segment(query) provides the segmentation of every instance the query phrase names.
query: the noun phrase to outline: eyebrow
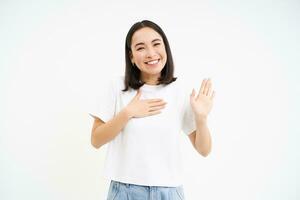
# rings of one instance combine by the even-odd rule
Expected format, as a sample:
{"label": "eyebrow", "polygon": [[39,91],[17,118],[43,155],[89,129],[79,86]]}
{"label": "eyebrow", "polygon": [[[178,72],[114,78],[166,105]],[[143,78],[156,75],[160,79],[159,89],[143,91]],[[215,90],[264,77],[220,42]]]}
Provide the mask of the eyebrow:
{"label": "eyebrow", "polygon": [[[135,47],[139,45],[144,45],[144,43],[142,42],[135,44]],[[153,43],[157,41],[162,41],[159,39],[154,39],[154,41],[153,39],[151,43]]]}

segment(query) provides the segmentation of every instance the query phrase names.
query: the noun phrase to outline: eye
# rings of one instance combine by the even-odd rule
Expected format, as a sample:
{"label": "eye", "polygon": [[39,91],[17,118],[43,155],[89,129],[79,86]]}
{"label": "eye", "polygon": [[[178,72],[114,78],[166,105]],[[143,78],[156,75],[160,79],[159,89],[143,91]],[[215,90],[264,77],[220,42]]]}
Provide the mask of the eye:
{"label": "eye", "polygon": [[154,46],[157,46],[161,44],[162,43],[155,43]]}
{"label": "eye", "polygon": [[136,50],[139,51],[143,49],[144,49],[144,47],[140,47]]}

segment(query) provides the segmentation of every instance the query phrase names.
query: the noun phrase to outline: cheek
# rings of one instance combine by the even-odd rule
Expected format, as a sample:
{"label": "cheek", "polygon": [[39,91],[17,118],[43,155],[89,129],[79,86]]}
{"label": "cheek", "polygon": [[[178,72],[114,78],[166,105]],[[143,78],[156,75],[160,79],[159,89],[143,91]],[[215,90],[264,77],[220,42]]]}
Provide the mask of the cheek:
{"label": "cheek", "polygon": [[142,61],[144,56],[143,53],[139,52],[137,54],[136,52],[133,56],[134,58],[137,62],[141,62]]}
{"label": "cheek", "polygon": [[165,50],[162,50],[161,53],[162,56],[163,54],[164,60],[167,60],[167,54]]}
{"label": "cheek", "polygon": [[165,47],[163,47],[159,50],[162,55],[166,56],[167,54],[166,55],[166,51]]}

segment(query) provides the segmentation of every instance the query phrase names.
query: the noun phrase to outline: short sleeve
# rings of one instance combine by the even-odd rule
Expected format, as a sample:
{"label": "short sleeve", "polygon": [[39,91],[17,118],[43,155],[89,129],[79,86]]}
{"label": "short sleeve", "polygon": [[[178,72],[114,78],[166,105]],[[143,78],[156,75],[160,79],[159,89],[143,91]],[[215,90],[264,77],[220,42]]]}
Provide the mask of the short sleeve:
{"label": "short sleeve", "polygon": [[185,90],[184,93],[183,98],[182,119],[182,125],[181,127],[183,132],[187,135],[188,135],[194,131],[195,129],[196,131],[196,126],[194,116],[194,114],[191,107],[190,102],[190,94],[189,96],[188,91]]}
{"label": "short sleeve", "polygon": [[112,79],[111,80],[107,82],[107,84],[99,90],[99,93],[93,102],[93,106],[92,104],[88,112],[92,117],[97,117],[101,119],[102,121],[106,122],[113,118],[115,116],[116,108],[116,98],[117,100],[116,91],[116,80]]}

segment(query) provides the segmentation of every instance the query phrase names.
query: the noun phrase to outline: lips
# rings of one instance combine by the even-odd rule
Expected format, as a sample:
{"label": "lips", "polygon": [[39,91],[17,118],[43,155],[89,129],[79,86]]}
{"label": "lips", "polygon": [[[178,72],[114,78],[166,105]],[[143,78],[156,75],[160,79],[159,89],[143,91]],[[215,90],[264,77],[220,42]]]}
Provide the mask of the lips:
{"label": "lips", "polygon": [[157,60],[153,60],[145,62],[145,64],[150,65],[154,65],[158,63],[160,59],[155,59]]}

